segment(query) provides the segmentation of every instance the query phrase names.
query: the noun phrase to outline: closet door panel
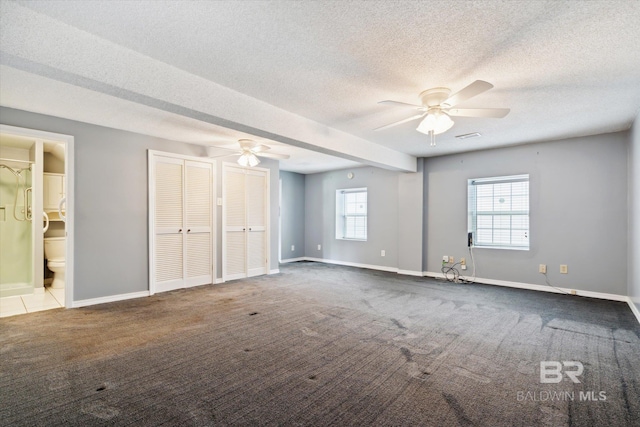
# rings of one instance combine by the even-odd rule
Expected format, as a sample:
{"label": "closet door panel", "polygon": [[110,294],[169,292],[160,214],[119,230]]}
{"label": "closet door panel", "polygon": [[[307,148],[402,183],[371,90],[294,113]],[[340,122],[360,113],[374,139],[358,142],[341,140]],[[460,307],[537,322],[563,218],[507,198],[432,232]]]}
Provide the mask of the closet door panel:
{"label": "closet door panel", "polygon": [[194,234],[187,234],[186,239],[187,244],[186,257],[186,286],[195,286],[212,283],[212,251],[211,238],[209,233],[196,233]]}
{"label": "closet door panel", "polygon": [[171,158],[157,157],[155,165],[155,249],[155,281],[156,291],[166,291],[182,287],[184,276],[184,246],[182,230],[184,211],[183,186],[183,161]]}
{"label": "closet door panel", "polygon": [[246,242],[245,238],[246,228],[246,203],[245,180],[245,173],[243,169],[231,167],[225,168],[224,183],[224,198],[225,242],[225,263],[224,280],[231,280],[246,277]]}
{"label": "closet door panel", "polygon": [[155,185],[156,189],[155,196],[156,205],[155,214],[155,220],[156,232],[179,232],[183,224],[183,162],[179,160],[168,158],[159,158],[156,164]]}
{"label": "closet door panel", "polygon": [[228,232],[226,242],[226,263],[225,280],[231,280],[244,277],[246,276],[246,267],[245,232],[240,231],[238,232]]}
{"label": "closet door panel", "polygon": [[179,234],[164,234],[157,237],[156,253],[157,267],[156,273],[158,282],[177,280],[183,278],[183,253],[182,236]]}
{"label": "closet door panel", "polygon": [[247,225],[250,227],[265,226],[266,224],[266,174],[263,172],[248,171],[246,178],[247,200]]}
{"label": "closet door panel", "polygon": [[185,161],[185,198],[186,258],[185,275],[186,279],[185,287],[213,283],[212,234],[212,206],[213,202],[212,189],[212,165],[208,163]]}
{"label": "closet door panel", "polygon": [[266,233],[266,172],[261,171],[249,170],[246,176],[247,202],[247,225],[248,229],[247,242],[247,274],[249,277],[268,273],[267,266],[266,246],[267,242]]}
{"label": "closet door panel", "polygon": [[247,261],[248,265],[247,272],[248,277],[265,274],[267,273],[266,264],[266,234],[265,230],[261,230],[257,231],[252,229],[247,236],[247,249],[248,257]]}

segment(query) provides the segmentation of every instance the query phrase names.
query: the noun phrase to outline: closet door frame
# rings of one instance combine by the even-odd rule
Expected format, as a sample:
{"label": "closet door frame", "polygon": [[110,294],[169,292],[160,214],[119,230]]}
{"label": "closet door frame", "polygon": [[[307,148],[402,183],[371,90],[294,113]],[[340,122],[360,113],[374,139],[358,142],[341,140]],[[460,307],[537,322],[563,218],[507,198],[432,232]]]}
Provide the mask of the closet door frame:
{"label": "closet door frame", "polygon": [[[156,213],[155,209],[156,201],[156,183],[155,179],[156,167],[155,157],[161,157],[170,158],[183,161],[183,178],[186,173],[186,162],[190,161],[194,162],[207,163],[211,165],[211,242],[211,270],[212,283],[215,283],[217,258],[216,249],[216,196],[216,161],[213,159],[178,154],[153,150],[148,150],[148,232],[149,244],[148,248],[149,270],[149,294],[153,295],[157,292],[161,292],[163,289],[157,289],[155,277],[156,271],[155,249],[156,241]],[[184,287],[189,287],[188,279],[183,272]],[[184,212],[186,202],[183,198],[183,212]],[[183,213],[183,223],[185,221],[185,217]],[[183,271],[187,269],[183,264]],[[183,192],[184,190],[184,180],[183,182]]]}
{"label": "closet door frame", "polygon": [[[270,215],[270,169],[258,167],[241,167],[237,163],[223,162],[222,167],[222,198],[223,202],[222,211],[222,225],[221,229],[222,249],[222,281],[233,280],[239,278],[251,277],[248,270],[247,241],[249,231],[245,230],[245,274],[240,277],[236,274],[231,277],[227,274],[227,226],[226,209],[227,197],[226,190],[226,173],[228,168],[244,170],[245,172],[256,171],[265,172],[265,253],[266,257],[265,274],[270,274],[270,262],[271,258],[270,249],[270,234],[271,230]],[[247,204],[245,199],[245,210]],[[246,215],[245,213],[245,226],[246,224]]]}

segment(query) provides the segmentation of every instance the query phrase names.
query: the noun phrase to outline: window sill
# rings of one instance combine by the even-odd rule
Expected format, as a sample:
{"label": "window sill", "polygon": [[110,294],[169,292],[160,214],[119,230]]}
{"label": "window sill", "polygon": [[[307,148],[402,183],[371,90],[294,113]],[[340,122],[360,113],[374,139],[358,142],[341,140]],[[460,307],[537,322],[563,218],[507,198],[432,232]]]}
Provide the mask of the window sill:
{"label": "window sill", "polygon": [[354,241],[366,242],[368,240],[366,239],[361,239],[351,238],[347,238],[341,237],[343,238],[337,237],[336,240]]}
{"label": "window sill", "polygon": [[479,249],[493,249],[508,250],[525,251],[529,251],[531,247],[522,247],[502,246],[495,246],[477,245],[473,245],[472,248],[474,249],[478,248]]}

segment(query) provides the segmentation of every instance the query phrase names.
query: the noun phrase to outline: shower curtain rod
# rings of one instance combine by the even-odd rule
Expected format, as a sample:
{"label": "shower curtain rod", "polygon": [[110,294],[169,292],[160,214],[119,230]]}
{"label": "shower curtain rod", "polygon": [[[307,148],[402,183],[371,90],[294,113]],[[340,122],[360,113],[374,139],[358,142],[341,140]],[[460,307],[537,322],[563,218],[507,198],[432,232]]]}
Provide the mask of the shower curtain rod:
{"label": "shower curtain rod", "polygon": [[0,161],[13,162],[26,163],[31,164],[35,163],[34,161],[26,160],[21,160],[4,158],[0,158]]}

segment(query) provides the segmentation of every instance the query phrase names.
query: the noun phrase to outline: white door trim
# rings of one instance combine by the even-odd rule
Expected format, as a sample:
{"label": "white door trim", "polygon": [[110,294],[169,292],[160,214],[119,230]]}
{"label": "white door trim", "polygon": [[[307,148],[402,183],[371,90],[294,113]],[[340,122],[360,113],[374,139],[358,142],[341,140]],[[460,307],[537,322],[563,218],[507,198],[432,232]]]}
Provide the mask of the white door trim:
{"label": "white door trim", "polygon": [[[67,185],[66,196],[66,219],[65,230],[66,234],[65,275],[65,300],[64,304],[67,309],[73,307],[74,282],[74,215],[75,211],[74,182],[75,165],[74,158],[74,137],[70,135],[61,134],[38,130],[18,127],[0,124],[0,133],[21,136],[38,140],[44,140],[53,142],[64,143],[65,147],[65,172]],[[34,224],[40,224],[40,218],[36,218],[34,214],[33,218]],[[33,260],[35,266],[35,256]]]}

